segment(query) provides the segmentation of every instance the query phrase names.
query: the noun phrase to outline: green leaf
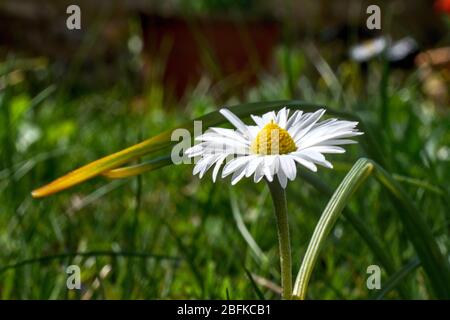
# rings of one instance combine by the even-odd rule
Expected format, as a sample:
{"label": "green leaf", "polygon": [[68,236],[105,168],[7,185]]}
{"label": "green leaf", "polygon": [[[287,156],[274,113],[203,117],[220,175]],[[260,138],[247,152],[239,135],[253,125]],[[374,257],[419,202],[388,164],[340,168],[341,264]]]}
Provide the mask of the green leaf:
{"label": "green leaf", "polygon": [[[390,275],[395,273],[395,266],[394,259],[389,254],[389,252],[384,244],[374,236],[370,228],[353,212],[347,207],[342,212],[344,218],[355,230],[364,241],[376,258],[386,270],[389,275]],[[301,170],[299,173],[301,178],[310,184],[316,189],[323,194],[330,197],[333,195],[333,190],[316,175],[306,170]],[[408,298],[408,294],[406,288],[403,284],[399,286],[399,292],[404,299]]]}
{"label": "green leaf", "polygon": [[345,206],[349,201],[352,195],[367,178],[373,169],[373,164],[364,159],[360,159],[355,164],[338,187],[324,210],[311,238],[294,285],[293,294],[293,298],[304,299],[306,296],[306,292],[308,284],[318,257],[328,235]]}

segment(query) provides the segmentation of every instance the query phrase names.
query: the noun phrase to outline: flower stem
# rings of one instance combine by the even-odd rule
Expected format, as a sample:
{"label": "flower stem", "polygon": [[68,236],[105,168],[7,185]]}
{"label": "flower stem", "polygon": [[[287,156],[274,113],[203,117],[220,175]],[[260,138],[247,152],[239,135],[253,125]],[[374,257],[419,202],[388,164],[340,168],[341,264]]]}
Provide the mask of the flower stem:
{"label": "flower stem", "polygon": [[285,190],[281,186],[277,180],[272,182],[267,182],[269,187],[274,206],[277,228],[279,244],[279,248],[281,271],[282,299],[291,299],[292,293],[292,275],[291,254],[289,230],[289,226],[287,212],[287,206]]}

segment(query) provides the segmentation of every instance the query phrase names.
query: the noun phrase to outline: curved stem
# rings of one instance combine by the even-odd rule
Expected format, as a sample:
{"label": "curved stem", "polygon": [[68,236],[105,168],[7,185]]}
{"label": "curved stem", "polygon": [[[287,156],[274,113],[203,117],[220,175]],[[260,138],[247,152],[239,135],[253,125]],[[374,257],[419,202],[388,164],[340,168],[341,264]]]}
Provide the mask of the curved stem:
{"label": "curved stem", "polygon": [[276,217],[279,246],[281,273],[282,297],[284,299],[291,299],[292,293],[292,271],[291,254],[289,230],[289,226],[287,212],[287,206],[285,190],[281,186],[278,181],[268,182],[268,184],[274,205],[275,217]]}

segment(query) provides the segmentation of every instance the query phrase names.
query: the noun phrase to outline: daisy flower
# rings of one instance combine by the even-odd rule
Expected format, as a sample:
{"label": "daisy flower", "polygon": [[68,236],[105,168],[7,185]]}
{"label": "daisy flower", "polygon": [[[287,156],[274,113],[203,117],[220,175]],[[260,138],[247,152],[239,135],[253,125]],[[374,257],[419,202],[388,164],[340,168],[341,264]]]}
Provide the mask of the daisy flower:
{"label": "daisy flower", "polygon": [[349,138],[363,134],[356,129],[357,122],[332,119],[319,122],[320,118],[325,114],[325,109],[320,109],[312,113],[307,113],[297,110],[292,113],[288,108],[282,108],[278,113],[271,111],[260,116],[250,115],[256,125],[246,125],[237,116],[227,109],[221,109],[220,113],[237,129],[230,129],[213,127],[194,139],[199,143],[185,151],[188,157],[199,159],[193,170],[194,175],[198,174],[201,179],[207,171],[214,166],[212,176],[214,183],[223,164],[222,178],[232,175],[231,182],[233,186],[244,177],[252,177],[256,184],[264,177],[270,182],[277,178],[282,187],[286,188],[288,179],[292,181],[296,178],[297,170],[297,163],[312,171],[317,171],[317,164],[332,169],[332,164],[326,160],[324,153],[345,153],[341,145],[357,143]]}

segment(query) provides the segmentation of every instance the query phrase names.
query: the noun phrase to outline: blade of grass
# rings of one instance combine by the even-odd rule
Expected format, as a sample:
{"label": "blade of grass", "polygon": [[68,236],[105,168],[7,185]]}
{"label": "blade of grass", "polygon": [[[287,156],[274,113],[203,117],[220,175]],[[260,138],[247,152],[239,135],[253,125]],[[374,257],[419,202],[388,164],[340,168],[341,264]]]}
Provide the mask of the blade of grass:
{"label": "blade of grass", "polygon": [[411,185],[422,189],[427,190],[441,196],[445,196],[445,192],[438,186],[433,185],[427,181],[423,180],[417,179],[410,177],[396,174],[392,174],[392,176],[396,181]]}
{"label": "blade of grass", "polygon": [[348,202],[353,194],[358,188],[368,177],[373,169],[373,165],[369,162],[362,160],[358,160],[339,186],[328,203],[319,220],[312,236],[306,252],[296,279],[293,291],[293,298],[305,299],[308,284],[321,249],[328,235],[345,206]]}
{"label": "blade of grass", "polygon": [[252,275],[247,268],[244,267],[244,269],[248,278],[249,278],[253,288],[255,292],[255,293],[260,300],[265,300],[265,299],[264,295],[260,289],[257,285]]}
{"label": "blade of grass", "polygon": [[279,285],[268,279],[260,276],[254,273],[251,273],[252,276],[256,284],[260,286],[268,289],[277,295],[281,296],[282,292],[282,288]]}
{"label": "blade of grass", "polygon": [[231,300],[231,298],[228,287],[226,289],[226,300]]}
{"label": "blade of grass", "polygon": [[0,275],[5,272],[11,269],[15,269],[32,264],[39,263],[45,263],[54,260],[58,260],[70,258],[75,257],[85,257],[102,256],[119,257],[142,258],[149,259],[166,260],[170,260],[177,261],[181,259],[174,256],[161,255],[144,252],[112,251],[89,251],[87,252],[71,252],[45,256],[23,260],[19,262],[9,265],[0,268]]}
{"label": "blade of grass", "polygon": [[[386,246],[377,239],[367,225],[348,208],[344,208],[342,215],[350,224],[362,239],[363,239],[374,255],[390,275],[395,273],[395,264],[393,259],[385,248]],[[305,170],[301,170],[300,173],[301,178],[307,182],[324,195],[331,197],[333,194],[333,190],[324,182],[311,172]],[[402,285],[399,288],[400,295],[405,299],[409,297],[407,288]]]}
{"label": "blade of grass", "polygon": [[236,197],[231,188],[230,189],[230,200],[232,211],[233,216],[237,227],[242,236],[247,243],[256,258],[259,263],[265,263],[268,261],[266,256],[254,239],[245,225],[237,201]]}
{"label": "blade of grass", "polygon": [[381,300],[391,291],[397,286],[401,284],[401,281],[405,279],[407,275],[408,275],[419,267],[421,263],[418,258],[415,258],[412,260],[399,270],[395,273],[385,282],[384,281],[383,287],[380,292],[379,292],[371,299]]}
{"label": "blade of grass", "polygon": [[124,181],[111,181],[110,183],[103,185],[97,189],[86,196],[82,198],[76,206],[69,207],[68,211],[70,212],[74,212],[79,211],[82,209],[95,202],[102,197],[125,184],[126,180],[122,180]]}

